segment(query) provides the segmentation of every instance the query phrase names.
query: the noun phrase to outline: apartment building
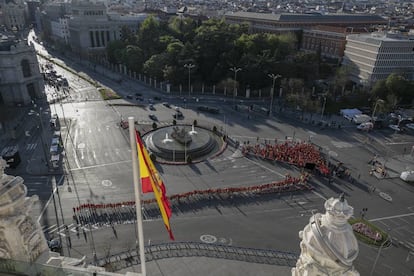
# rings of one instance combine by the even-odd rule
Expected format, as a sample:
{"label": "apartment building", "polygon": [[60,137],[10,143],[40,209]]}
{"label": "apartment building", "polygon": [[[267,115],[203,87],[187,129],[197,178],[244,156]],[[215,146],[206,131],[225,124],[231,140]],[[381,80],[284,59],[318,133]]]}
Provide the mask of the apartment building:
{"label": "apartment building", "polygon": [[379,80],[385,79],[392,73],[403,73],[409,80],[414,80],[414,37],[404,36],[393,33],[376,33],[367,34],[358,34],[348,35],[343,61],[343,65],[348,66],[351,71],[351,80],[360,84],[370,86]]}
{"label": "apartment building", "polygon": [[2,14],[1,13],[0,23],[5,25],[7,29],[16,31],[23,30],[26,25],[25,18],[25,4],[23,0],[8,1],[6,0],[0,0],[0,7]]}

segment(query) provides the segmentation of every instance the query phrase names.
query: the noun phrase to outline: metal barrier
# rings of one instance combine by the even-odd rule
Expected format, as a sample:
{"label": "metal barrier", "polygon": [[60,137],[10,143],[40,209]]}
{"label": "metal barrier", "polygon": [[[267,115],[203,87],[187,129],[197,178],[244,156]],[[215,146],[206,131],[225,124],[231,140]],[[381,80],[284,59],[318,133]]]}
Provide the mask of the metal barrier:
{"label": "metal barrier", "polygon": [[[175,242],[173,243],[167,243],[151,245],[145,247],[145,257],[147,262],[157,260],[168,258],[185,257],[197,257],[195,256],[223,259],[240,261],[272,265],[279,265],[283,266],[294,267],[299,256],[298,254],[267,249],[262,249],[248,248],[215,244],[209,244],[197,242]],[[135,250],[116,254],[103,258],[97,260],[96,265],[107,268],[108,270],[117,271],[131,266],[140,264],[139,253]]]}

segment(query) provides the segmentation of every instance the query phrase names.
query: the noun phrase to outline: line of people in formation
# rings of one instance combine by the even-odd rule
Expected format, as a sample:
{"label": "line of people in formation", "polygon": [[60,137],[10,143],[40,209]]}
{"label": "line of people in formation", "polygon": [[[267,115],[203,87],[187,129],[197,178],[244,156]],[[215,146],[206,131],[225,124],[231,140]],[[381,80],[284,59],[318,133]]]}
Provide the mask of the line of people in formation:
{"label": "line of people in formation", "polygon": [[[122,201],[124,202],[112,203],[101,203],[97,204],[91,203],[85,203],[73,208],[73,219],[76,224],[86,225],[89,224],[115,224],[126,223],[135,221],[135,201]],[[199,190],[173,195],[168,197],[169,200],[175,200],[178,204],[183,200],[190,199],[195,196],[206,196],[210,197],[215,195],[226,196],[231,196],[240,193],[252,193],[275,192],[287,192],[310,189],[313,188],[307,184],[310,175],[306,173],[302,173],[299,177],[294,177],[289,174],[287,174],[284,180],[255,186],[242,187],[220,188],[203,190]],[[150,208],[145,210],[149,216],[159,216],[158,212],[156,208]],[[142,200],[143,204],[155,203],[155,199]]]}
{"label": "line of people in formation", "polygon": [[314,164],[316,169],[318,169],[322,174],[327,175],[330,171],[328,167],[327,163],[322,156],[319,150],[313,145],[309,143],[303,142],[287,141],[283,143],[277,143],[272,144],[268,143],[264,144],[256,144],[254,145],[246,144],[242,146],[242,154],[252,154],[261,158],[270,160],[283,162],[300,167],[305,167],[307,163]]}

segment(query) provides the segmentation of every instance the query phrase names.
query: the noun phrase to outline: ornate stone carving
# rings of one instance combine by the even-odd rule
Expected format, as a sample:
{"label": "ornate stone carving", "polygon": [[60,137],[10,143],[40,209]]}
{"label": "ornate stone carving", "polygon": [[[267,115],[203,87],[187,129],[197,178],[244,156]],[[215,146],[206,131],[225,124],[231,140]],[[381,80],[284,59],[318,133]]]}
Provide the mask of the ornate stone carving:
{"label": "ornate stone carving", "polygon": [[6,164],[4,160],[0,157],[0,257],[10,259],[27,262],[31,262],[36,260],[38,256],[44,252],[48,252],[48,246],[41,230],[40,225],[29,216],[29,212],[33,204],[36,200],[36,197],[26,198],[27,190],[21,177],[15,177],[4,174]]}
{"label": "ornate stone carving", "polygon": [[175,140],[181,144],[185,144],[187,145],[192,142],[192,140],[191,135],[190,135],[186,132],[184,127],[180,128],[177,126],[173,128],[173,132],[171,133],[171,137]]}
{"label": "ornate stone carving", "polygon": [[352,265],[357,256],[359,251],[358,244],[351,227],[347,221],[353,215],[353,208],[349,205],[342,194],[339,198],[331,198],[326,201],[324,206],[326,210],[325,214],[318,213],[312,216],[308,225],[305,226],[304,230],[299,232],[299,236],[302,240],[300,244],[301,250],[301,254],[297,262],[296,267],[292,269],[292,276],[299,276],[325,275],[334,276],[355,276],[359,275]]}

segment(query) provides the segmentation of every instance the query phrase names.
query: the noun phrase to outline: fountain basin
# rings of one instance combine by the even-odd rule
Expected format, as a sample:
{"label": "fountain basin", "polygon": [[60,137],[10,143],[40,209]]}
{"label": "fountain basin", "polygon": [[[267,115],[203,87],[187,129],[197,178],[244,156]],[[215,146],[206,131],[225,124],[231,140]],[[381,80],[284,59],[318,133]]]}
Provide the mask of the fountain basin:
{"label": "fountain basin", "polygon": [[[146,145],[150,152],[154,153],[157,157],[167,161],[179,162],[183,162],[186,160],[186,156],[190,156],[192,160],[199,160],[206,159],[219,151],[223,143],[221,138],[211,131],[203,128],[186,125],[182,125],[178,126],[169,126],[160,128],[148,133],[143,137]],[[185,142],[181,141],[184,136]],[[181,137],[176,137],[181,135]]]}

